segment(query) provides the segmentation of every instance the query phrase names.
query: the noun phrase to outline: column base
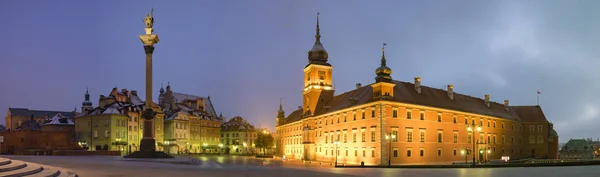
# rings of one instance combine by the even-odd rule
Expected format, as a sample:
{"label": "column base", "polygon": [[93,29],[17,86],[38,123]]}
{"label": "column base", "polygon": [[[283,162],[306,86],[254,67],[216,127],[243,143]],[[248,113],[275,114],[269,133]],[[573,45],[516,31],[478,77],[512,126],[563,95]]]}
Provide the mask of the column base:
{"label": "column base", "polygon": [[137,151],[123,157],[126,158],[174,158],[174,156],[169,155],[161,151]]}
{"label": "column base", "polygon": [[155,139],[151,138],[143,138],[140,143],[140,150],[138,151],[152,151],[152,152],[156,150],[156,146]]}
{"label": "column base", "polygon": [[126,156],[123,157],[125,158],[174,158],[174,157],[165,153],[161,151],[156,151],[155,144],[155,139],[151,138],[145,138],[141,140],[140,145],[140,151],[137,151],[130,154]]}

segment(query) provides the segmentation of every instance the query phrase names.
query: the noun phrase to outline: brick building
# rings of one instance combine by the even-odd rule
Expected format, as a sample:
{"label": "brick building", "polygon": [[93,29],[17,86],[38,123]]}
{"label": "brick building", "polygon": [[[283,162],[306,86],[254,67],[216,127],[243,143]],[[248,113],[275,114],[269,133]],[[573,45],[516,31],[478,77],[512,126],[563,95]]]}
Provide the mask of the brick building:
{"label": "brick building", "polygon": [[[421,77],[416,77],[413,83],[393,80],[391,76],[392,69],[387,66],[383,48],[380,67],[376,69],[375,83],[367,85],[357,84],[356,89],[338,95],[334,94],[332,79],[332,65],[327,62],[328,54],[321,43],[320,29],[317,18],[317,28],[316,41],[313,47],[308,53],[308,64],[304,69],[304,77],[303,104],[299,109],[295,110],[286,117],[282,108],[278,111],[276,131],[277,152],[289,158],[334,162],[336,158],[338,163],[357,164],[363,162],[368,165],[443,163],[470,160],[474,157],[478,162],[509,156],[513,159],[536,157],[537,158],[556,158],[558,149],[557,134],[539,106],[510,106],[508,99],[501,103],[493,102],[488,94],[482,99],[454,92],[453,84],[448,85],[447,90],[438,89],[421,85]],[[465,156],[462,151],[472,153]]]}
{"label": "brick building", "polygon": [[[27,155],[28,154],[32,155],[36,152],[51,152],[51,150],[71,150],[78,149],[77,141],[75,140],[72,132],[68,131],[32,131],[29,130],[25,131],[16,131],[0,132],[0,136],[4,136],[4,141],[1,145],[1,150],[3,154]],[[48,155],[51,153],[47,153]]]}

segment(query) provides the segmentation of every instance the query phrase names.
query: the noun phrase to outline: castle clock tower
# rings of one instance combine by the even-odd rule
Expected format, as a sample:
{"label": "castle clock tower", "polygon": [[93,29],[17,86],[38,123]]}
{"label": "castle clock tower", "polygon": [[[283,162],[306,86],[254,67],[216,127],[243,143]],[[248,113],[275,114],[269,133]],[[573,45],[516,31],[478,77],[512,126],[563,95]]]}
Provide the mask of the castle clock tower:
{"label": "castle clock tower", "polygon": [[324,103],[333,97],[334,91],[332,87],[332,66],[327,62],[328,54],[321,43],[320,29],[319,24],[319,17],[317,14],[316,37],[315,35],[316,41],[312,48],[308,53],[308,65],[304,69],[304,78],[303,101],[303,107],[304,117],[309,117],[314,115],[315,111],[322,109],[326,109]]}

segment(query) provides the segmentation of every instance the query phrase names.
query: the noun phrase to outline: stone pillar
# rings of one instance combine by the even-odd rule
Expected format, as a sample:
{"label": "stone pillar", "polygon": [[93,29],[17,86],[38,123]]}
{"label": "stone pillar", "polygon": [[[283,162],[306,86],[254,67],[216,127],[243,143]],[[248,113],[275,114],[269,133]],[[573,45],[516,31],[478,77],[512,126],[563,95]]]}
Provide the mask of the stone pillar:
{"label": "stone pillar", "polygon": [[144,125],[143,133],[143,137],[140,143],[140,151],[156,151],[156,145],[155,140],[153,135],[154,131],[153,119],[157,113],[152,110],[152,55],[154,50],[154,46],[152,45],[144,45],[146,56],[146,96],[146,100],[145,109],[142,116],[144,119],[143,123]]}
{"label": "stone pillar", "polygon": [[146,25],[145,32],[147,32],[143,35],[138,36],[143,43],[146,56],[146,88],[145,109],[142,114],[143,122],[143,135],[142,139],[140,143],[139,151],[133,153],[124,157],[129,158],[172,158],[172,156],[156,151],[156,143],[154,137],[155,130],[154,121],[153,121],[157,113],[153,111],[152,106],[152,57],[154,49],[154,44],[158,43],[159,39],[157,35],[153,33],[153,28],[154,18],[152,17],[153,9],[152,9],[151,13],[146,15],[144,21]]}
{"label": "stone pillar", "polygon": [[140,151],[150,151],[154,152],[156,149],[156,143],[154,137],[154,118],[157,113],[153,111],[152,106],[152,59],[154,48],[154,44],[158,43],[159,40],[157,34],[152,34],[153,30],[150,26],[150,28],[145,28],[146,35],[140,35],[139,37],[144,45],[144,48],[146,56],[146,83],[145,87],[146,91],[145,104],[145,109],[142,115],[144,127],[143,132],[143,137],[140,143]]}

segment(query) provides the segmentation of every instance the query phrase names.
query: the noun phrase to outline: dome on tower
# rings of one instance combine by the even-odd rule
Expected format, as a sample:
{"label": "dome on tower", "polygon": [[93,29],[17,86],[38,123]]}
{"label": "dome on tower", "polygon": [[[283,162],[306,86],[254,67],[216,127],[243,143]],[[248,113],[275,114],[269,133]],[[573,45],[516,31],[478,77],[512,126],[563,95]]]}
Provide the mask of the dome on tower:
{"label": "dome on tower", "polygon": [[82,106],[86,107],[90,107],[92,106],[92,102],[90,100],[90,95],[87,88],[86,89],[85,99],[82,103]]}
{"label": "dome on tower", "polygon": [[92,102],[90,101],[84,101],[82,104],[82,106],[92,106]]}
{"label": "dome on tower", "polygon": [[161,95],[164,95],[165,91],[162,85],[162,83],[159,91],[160,96]]}
{"label": "dome on tower", "polygon": [[278,113],[277,118],[285,118],[285,113],[283,109],[282,108],[282,100],[280,97],[280,103],[279,110],[276,112]]}
{"label": "dome on tower", "polygon": [[391,76],[392,72],[391,68],[387,67],[386,64],[386,60],[384,50],[386,49],[384,48],[386,44],[384,42],[384,47],[382,47],[382,56],[380,68],[379,66],[375,71],[377,76],[375,79],[376,79],[376,82],[391,82],[392,78]]}
{"label": "dome on tower", "polygon": [[327,63],[328,55],[327,51],[325,49],[322,44],[320,40],[321,36],[320,35],[319,18],[317,14],[317,20],[316,33],[315,37],[316,39],[315,43],[312,48],[308,53],[308,57],[309,63],[310,64],[331,65]]}

